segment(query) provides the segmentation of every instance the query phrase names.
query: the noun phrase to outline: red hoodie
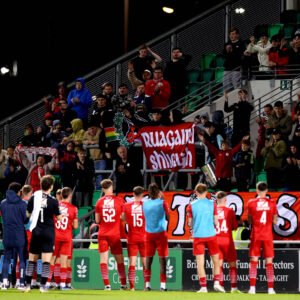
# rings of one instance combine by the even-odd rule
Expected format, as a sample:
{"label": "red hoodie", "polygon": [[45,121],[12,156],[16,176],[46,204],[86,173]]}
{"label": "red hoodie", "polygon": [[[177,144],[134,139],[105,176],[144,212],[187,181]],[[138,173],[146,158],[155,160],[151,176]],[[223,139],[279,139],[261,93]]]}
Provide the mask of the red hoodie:
{"label": "red hoodie", "polygon": [[208,148],[214,155],[216,159],[216,177],[219,178],[229,178],[233,176],[233,164],[232,164],[234,156],[239,150],[241,146],[241,142],[236,146],[232,149],[224,150],[220,150],[218,149],[207,141],[205,141],[205,144]]}
{"label": "red hoodie", "polygon": [[[159,80],[155,80],[155,79],[147,81],[145,89],[145,93],[146,95],[151,97],[152,99],[152,108],[164,108],[168,106],[168,101],[170,97],[171,90],[169,82],[165,80],[163,78]],[[158,93],[155,93],[155,88],[157,85],[161,88],[160,89]]]}

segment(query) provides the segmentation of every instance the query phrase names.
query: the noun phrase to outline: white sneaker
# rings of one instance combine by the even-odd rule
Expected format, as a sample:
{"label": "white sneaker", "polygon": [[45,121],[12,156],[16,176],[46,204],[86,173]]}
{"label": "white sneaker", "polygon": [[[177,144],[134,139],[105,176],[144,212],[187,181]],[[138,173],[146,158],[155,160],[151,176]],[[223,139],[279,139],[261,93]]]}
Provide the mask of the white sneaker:
{"label": "white sneaker", "polygon": [[207,292],[207,287],[201,287],[200,290],[197,291],[197,293],[207,293],[208,291]]}
{"label": "white sneaker", "polygon": [[19,290],[23,293],[29,293],[31,290],[30,286],[20,286]]}
{"label": "white sneaker", "polygon": [[273,288],[269,288],[268,290],[268,294],[276,294],[276,293]]}
{"label": "white sneaker", "polygon": [[256,294],[256,290],[254,289],[249,288],[251,289],[248,291],[248,294]]}
{"label": "white sneaker", "polygon": [[3,283],[1,285],[1,290],[7,290],[8,288],[8,286]]}
{"label": "white sneaker", "polygon": [[216,292],[218,292],[225,293],[225,289],[219,284],[214,284],[214,287],[213,287]]}
{"label": "white sneaker", "polygon": [[40,293],[49,293],[49,289],[45,287],[40,287]]}
{"label": "white sneaker", "polygon": [[105,291],[111,291],[111,286],[110,285],[106,285],[104,288]]}

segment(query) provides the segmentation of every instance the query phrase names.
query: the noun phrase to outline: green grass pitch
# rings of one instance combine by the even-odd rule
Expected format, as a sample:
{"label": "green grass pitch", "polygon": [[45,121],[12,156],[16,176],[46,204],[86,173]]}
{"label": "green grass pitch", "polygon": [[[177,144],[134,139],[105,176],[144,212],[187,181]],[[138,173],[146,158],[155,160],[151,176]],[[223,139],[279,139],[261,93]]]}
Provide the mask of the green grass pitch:
{"label": "green grass pitch", "polygon": [[262,294],[251,295],[245,294],[232,294],[228,293],[224,294],[217,293],[199,294],[195,292],[183,292],[173,291],[165,292],[153,291],[149,292],[139,291],[134,292],[126,291],[112,291],[90,290],[54,291],[56,290],[51,291],[47,294],[42,294],[37,290],[33,290],[29,293],[22,294],[20,291],[13,289],[5,291],[0,291],[0,300],[20,300],[24,299],[31,300],[49,299],[60,300],[88,300],[95,300],[97,299],[112,300],[116,299],[121,300],[148,300],[146,299],[175,300],[197,299],[222,300],[249,299],[253,300],[266,299],[275,299],[285,300],[300,299],[300,294],[278,294],[274,295]]}

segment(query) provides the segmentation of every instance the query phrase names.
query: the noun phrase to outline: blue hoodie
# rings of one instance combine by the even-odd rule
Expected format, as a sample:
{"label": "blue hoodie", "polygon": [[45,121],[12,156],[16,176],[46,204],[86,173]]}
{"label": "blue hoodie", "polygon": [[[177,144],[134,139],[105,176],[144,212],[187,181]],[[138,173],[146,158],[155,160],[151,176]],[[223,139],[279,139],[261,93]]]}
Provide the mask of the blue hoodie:
{"label": "blue hoodie", "polygon": [[[88,117],[88,110],[92,103],[92,96],[90,92],[86,89],[85,88],[85,83],[83,79],[81,78],[77,78],[75,82],[81,82],[82,86],[81,90],[74,89],[70,92],[67,99],[68,103],[68,105],[72,110],[76,111],[79,119],[87,119]],[[72,102],[72,98],[77,98],[81,101],[78,103],[74,101],[74,105]]]}
{"label": "blue hoodie", "polygon": [[3,245],[6,247],[21,247],[25,245],[25,233],[24,224],[27,218],[26,213],[27,204],[12,190],[8,190],[6,193],[6,198],[1,202],[0,209],[3,221]]}

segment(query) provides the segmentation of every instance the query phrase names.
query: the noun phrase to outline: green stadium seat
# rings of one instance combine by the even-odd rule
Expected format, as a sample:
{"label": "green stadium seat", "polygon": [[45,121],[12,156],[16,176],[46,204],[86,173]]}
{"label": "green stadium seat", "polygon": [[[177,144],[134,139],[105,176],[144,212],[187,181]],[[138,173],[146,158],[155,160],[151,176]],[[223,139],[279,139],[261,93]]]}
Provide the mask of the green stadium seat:
{"label": "green stadium seat", "polygon": [[202,56],[200,62],[200,66],[203,70],[204,69],[215,67],[215,62],[216,54],[206,54]]}
{"label": "green stadium seat", "polygon": [[290,43],[291,43],[293,39],[291,38],[287,38],[286,41],[286,45],[285,45],[289,50],[291,47]]}
{"label": "green stadium seat", "polygon": [[225,58],[221,55],[217,55],[215,60],[215,64],[217,68],[222,67],[224,66]]}
{"label": "green stadium seat", "polygon": [[281,34],[283,30],[284,24],[273,24],[269,26],[268,31],[269,38],[270,40],[272,36],[279,34]]}
{"label": "green stadium seat", "polygon": [[204,69],[202,73],[203,75],[203,80],[206,84],[207,83],[211,81],[214,80],[215,73],[215,69],[211,68],[207,68],[209,69]]}
{"label": "green stadium seat", "polygon": [[250,190],[249,188],[249,192],[256,192],[256,189],[251,188]]}
{"label": "green stadium seat", "polygon": [[99,200],[102,192],[101,190],[94,190],[93,195],[92,201],[92,205],[93,207],[96,206],[97,201]]}
{"label": "green stadium seat", "polygon": [[215,79],[218,81],[215,81],[219,83],[223,81],[223,77],[222,79],[224,72],[224,67],[217,67],[215,71]]}
{"label": "green stadium seat", "polygon": [[193,69],[188,72],[189,83],[196,83],[202,81],[201,74],[202,76],[202,70],[200,69]]}
{"label": "green stadium seat", "polygon": [[259,172],[261,173],[257,174],[256,178],[256,182],[260,182],[261,181],[267,182],[267,179],[266,172]]}
{"label": "green stadium seat", "polygon": [[229,192],[238,192],[238,189],[233,189]]}
{"label": "green stadium seat", "polygon": [[204,82],[196,82],[198,83],[193,83],[188,85],[187,89],[187,93],[190,97],[194,97],[195,96],[198,94],[198,90],[202,87],[203,83]]}
{"label": "green stadium seat", "polygon": [[55,180],[53,189],[51,193],[54,197],[56,194],[56,192],[57,190],[62,188],[62,180],[60,175],[51,175],[53,176]]}
{"label": "green stadium seat", "polygon": [[283,36],[287,39],[291,39],[294,33],[295,29],[295,25],[293,24],[285,24],[283,30]]}

